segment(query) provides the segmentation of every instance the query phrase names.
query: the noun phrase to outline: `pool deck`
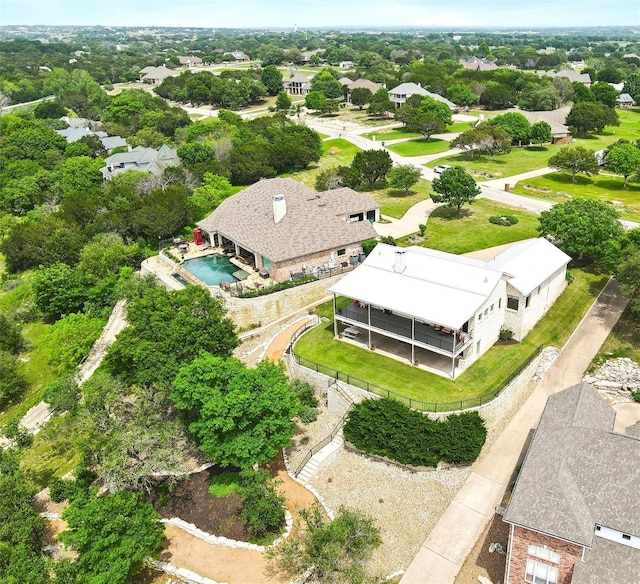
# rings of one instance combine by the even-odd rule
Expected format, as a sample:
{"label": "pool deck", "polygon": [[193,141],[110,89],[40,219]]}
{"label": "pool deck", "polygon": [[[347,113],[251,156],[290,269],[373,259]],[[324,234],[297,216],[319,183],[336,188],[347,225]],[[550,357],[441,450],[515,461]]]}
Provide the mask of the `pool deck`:
{"label": "pool deck", "polygon": [[[180,268],[181,264],[176,263],[162,253],[158,256],[147,260],[149,268],[164,282],[169,284],[174,289],[183,289],[184,285],[173,278],[173,274],[178,274],[182,276],[192,284],[204,286],[217,295],[225,293],[225,288],[214,285],[208,285],[200,280],[184,268]],[[235,267],[244,271],[249,275],[242,283],[244,289],[251,290],[265,287],[275,284],[275,280],[268,278],[263,278],[249,266],[235,258],[226,256]],[[174,257],[181,257],[183,261],[216,254],[225,257],[224,249],[220,248],[213,248],[189,242],[189,248],[183,252],[179,251],[176,247],[166,248]]]}

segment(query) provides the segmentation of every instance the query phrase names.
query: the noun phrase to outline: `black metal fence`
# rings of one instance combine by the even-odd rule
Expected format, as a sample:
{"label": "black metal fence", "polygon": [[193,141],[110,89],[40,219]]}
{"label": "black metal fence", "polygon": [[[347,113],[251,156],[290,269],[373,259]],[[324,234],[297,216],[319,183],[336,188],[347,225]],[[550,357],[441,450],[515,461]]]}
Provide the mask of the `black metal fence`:
{"label": "black metal fence", "polygon": [[497,397],[510,383],[540,355],[544,345],[539,345],[533,353],[503,381],[496,389],[480,396],[461,400],[445,402],[426,402],[407,397],[388,389],[377,386],[366,381],[297,355],[292,350],[291,352],[297,364],[340,381],[380,396],[395,399],[414,409],[427,412],[439,413],[463,410],[477,407],[487,404]]}

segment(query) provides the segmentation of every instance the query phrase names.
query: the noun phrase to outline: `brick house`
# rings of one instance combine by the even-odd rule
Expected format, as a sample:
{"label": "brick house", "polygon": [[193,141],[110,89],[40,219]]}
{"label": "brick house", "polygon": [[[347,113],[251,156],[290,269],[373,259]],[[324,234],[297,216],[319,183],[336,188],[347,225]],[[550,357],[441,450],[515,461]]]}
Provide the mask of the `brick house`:
{"label": "brick house", "polygon": [[212,247],[224,247],[243,259],[253,268],[266,272],[277,281],[289,280],[295,274],[315,274],[319,271],[345,267],[362,253],[361,242],[378,237],[371,223],[378,220],[378,205],[369,195],[359,193],[349,188],[334,189],[320,193],[290,178],[275,178],[261,180],[224,201],[211,215],[197,224],[208,236]]}
{"label": "brick house", "polygon": [[[419,361],[436,373],[455,378],[489,349],[498,340],[501,330],[507,328],[513,331],[515,340],[521,340],[550,308],[566,286],[566,266],[570,258],[544,238],[537,238],[518,243],[487,262],[416,246],[404,248],[378,244],[361,265],[330,288],[334,296],[334,335],[339,336],[338,323],[358,331],[363,344],[370,349],[375,335],[398,341],[396,355],[405,355],[411,363]],[[353,300],[348,306],[341,302],[339,310],[337,297]]]}
{"label": "brick house", "polygon": [[510,526],[505,583],[566,584],[636,584],[640,579],[640,425],[629,426],[623,434],[614,432],[615,412],[588,383],[584,382],[549,397],[533,439],[528,450],[503,518]]}

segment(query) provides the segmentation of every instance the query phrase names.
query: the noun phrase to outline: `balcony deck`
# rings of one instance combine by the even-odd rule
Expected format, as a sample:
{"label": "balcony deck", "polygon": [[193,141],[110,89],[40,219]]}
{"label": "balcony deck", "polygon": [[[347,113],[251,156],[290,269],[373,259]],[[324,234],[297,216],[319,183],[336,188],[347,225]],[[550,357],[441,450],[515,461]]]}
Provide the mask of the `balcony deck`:
{"label": "balcony deck", "polygon": [[371,314],[369,319],[369,309],[354,303],[345,308],[339,310],[336,315],[336,319],[344,323],[357,324],[362,328],[371,330],[424,348],[446,356],[458,356],[473,341],[468,334],[462,342],[453,332],[446,332],[442,330],[436,330],[436,325],[429,324],[418,321],[413,324],[412,319],[375,308],[370,309]]}

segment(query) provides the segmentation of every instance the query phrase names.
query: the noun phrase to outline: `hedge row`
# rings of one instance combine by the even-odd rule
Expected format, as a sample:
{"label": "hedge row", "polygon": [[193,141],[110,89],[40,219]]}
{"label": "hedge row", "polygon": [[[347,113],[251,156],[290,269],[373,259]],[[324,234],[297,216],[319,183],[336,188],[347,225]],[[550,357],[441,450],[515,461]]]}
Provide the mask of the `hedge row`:
{"label": "hedge row", "polygon": [[356,405],[350,413],[343,430],[345,439],[365,453],[380,455],[404,464],[415,466],[436,466],[439,461],[450,463],[471,463],[477,458],[485,441],[487,432],[484,422],[477,412],[470,412],[451,415],[447,418],[439,421],[433,420],[393,399],[385,398],[366,400]]}
{"label": "hedge row", "polygon": [[268,287],[256,289],[257,290],[249,290],[238,294],[238,298],[253,298],[288,289],[311,282],[318,280],[315,276],[306,276],[306,277],[293,281],[289,280],[280,282]]}

